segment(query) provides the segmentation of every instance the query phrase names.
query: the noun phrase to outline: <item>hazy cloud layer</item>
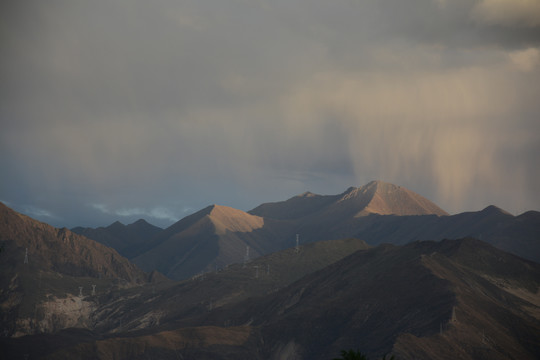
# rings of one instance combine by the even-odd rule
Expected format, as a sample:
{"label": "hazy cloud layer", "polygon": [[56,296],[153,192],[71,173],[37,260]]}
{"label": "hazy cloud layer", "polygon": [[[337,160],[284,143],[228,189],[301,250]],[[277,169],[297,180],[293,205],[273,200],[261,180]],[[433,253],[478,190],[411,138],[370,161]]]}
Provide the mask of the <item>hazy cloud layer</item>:
{"label": "hazy cloud layer", "polygon": [[19,210],[34,209],[33,215],[58,226],[105,225],[117,219],[127,223],[141,217],[163,226],[213,202],[248,210],[263,202],[280,200],[307,190],[330,194],[377,179],[403,185],[427,197],[449,212],[478,210],[492,203],[515,213],[540,208],[538,156],[540,152],[540,32],[539,1],[472,0],[290,1],[240,0],[188,1],[51,1],[22,1],[0,5],[0,76],[0,165],[2,169],[0,197]]}

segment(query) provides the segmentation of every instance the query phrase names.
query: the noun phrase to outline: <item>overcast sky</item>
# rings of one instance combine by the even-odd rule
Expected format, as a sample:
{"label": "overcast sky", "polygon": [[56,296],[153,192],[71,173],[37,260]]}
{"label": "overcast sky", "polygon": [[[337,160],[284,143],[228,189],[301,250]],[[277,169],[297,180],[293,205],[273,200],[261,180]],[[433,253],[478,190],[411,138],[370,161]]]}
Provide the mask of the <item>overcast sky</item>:
{"label": "overcast sky", "polygon": [[127,224],[141,217],[162,227],[212,203],[248,210],[263,202],[283,200],[307,190],[322,194],[336,194],[376,179],[401,185],[423,195],[451,213],[480,210],[491,203],[515,214],[540,207],[540,0],[182,0],[172,1],[118,0],[1,1],[0,10],[0,200],[15,209],[56,226],[101,226],[119,220]]}

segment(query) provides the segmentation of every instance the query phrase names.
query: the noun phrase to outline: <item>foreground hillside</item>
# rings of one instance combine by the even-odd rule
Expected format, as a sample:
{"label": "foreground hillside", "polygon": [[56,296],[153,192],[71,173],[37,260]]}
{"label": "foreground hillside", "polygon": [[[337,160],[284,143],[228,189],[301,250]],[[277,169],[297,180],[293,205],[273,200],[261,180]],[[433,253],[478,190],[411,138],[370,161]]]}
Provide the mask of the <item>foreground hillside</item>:
{"label": "foreground hillside", "polygon": [[417,242],[401,247],[384,245],[370,250],[360,251],[265,298],[247,300],[242,304],[211,313],[204,323],[216,325],[231,317],[238,323],[248,324],[260,333],[260,337],[266,346],[261,359],[276,356],[283,358],[328,359],[338,353],[340,349],[359,348],[375,357],[391,352],[401,359],[507,359],[536,359],[540,353],[540,265],[514,257],[473,238],[441,242]]}
{"label": "foreground hillside", "polygon": [[404,246],[383,245],[369,249],[361,241],[351,239],[316,243],[291,249],[176,284],[159,284],[153,287],[125,289],[100,299],[101,305],[94,314],[100,325],[92,331],[68,330],[52,335],[29,336],[1,342],[6,356],[24,353],[31,343],[40,349],[41,358],[50,359],[78,358],[83,359],[192,359],[332,359],[343,349],[359,348],[373,359],[391,353],[402,359],[537,359],[540,351],[540,265],[504,252],[476,239],[415,242]]}
{"label": "foreground hillside", "polygon": [[[0,321],[5,335],[12,336],[54,331],[68,327],[88,326],[91,322],[90,315],[96,305],[96,296],[114,288],[135,286],[147,281],[147,275],[141,270],[110,248],[65,229],[58,229],[18,213],[0,203],[0,243],[2,247],[0,254]],[[84,299],[80,294],[88,296]]]}
{"label": "foreground hillside", "polygon": [[[201,341],[214,347],[238,345],[242,348],[240,359],[253,349],[244,349],[243,343],[252,332],[251,328],[230,323],[225,326],[184,326],[198,317],[205,316],[212,310],[221,308],[228,304],[236,304],[246,299],[275,292],[306,275],[322,268],[358,250],[368,248],[364,241],[353,239],[346,239],[320,242],[286,250],[241,264],[233,265],[221,271],[209,273],[181,283],[164,282],[128,288],[118,288],[97,296],[83,296],[79,301],[93,300],[94,306],[89,314],[93,324],[75,324],[73,329],[52,333],[43,328],[38,335],[2,340],[2,348],[6,357],[28,354],[36,357],[65,358],[64,352],[53,355],[58,349],[73,346],[78,357],[87,353],[89,358],[137,358],[137,353],[163,355],[163,349],[187,356],[200,350],[191,348],[201,346]],[[140,340],[137,334],[146,334]]]}

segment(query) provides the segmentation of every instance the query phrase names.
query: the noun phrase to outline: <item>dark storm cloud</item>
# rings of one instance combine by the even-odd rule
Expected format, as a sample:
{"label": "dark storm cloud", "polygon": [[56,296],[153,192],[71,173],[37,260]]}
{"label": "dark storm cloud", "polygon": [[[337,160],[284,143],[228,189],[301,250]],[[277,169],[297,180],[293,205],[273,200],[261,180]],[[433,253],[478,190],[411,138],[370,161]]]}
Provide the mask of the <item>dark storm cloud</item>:
{"label": "dark storm cloud", "polygon": [[22,1],[2,4],[1,47],[0,164],[3,170],[0,198],[55,225],[102,225],[117,218],[125,222],[144,217],[162,226],[212,202],[248,210],[261,202],[282,199],[307,190],[334,194],[376,178],[404,185],[428,197],[450,212],[476,209],[494,203],[515,213],[540,206],[536,184],[540,178],[535,164],[539,148],[538,102],[540,65],[540,30],[535,1],[520,0],[508,11],[509,1],[481,0],[289,1],[153,1],[110,1]]}

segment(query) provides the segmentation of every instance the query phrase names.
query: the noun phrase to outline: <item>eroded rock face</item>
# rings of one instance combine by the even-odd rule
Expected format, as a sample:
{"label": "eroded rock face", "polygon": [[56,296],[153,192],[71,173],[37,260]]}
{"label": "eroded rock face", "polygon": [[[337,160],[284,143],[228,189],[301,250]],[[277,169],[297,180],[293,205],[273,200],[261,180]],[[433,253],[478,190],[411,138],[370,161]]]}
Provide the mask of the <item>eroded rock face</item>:
{"label": "eroded rock face", "polygon": [[92,329],[94,324],[92,316],[97,307],[95,302],[89,301],[82,297],[70,294],[65,298],[59,298],[52,296],[48,296],[47,301],[36,306],[34,317],[17,318],[16,323],[16,330],[12,337],[18,337],[42,333],[53,333],[66,328],[75,328]]}

